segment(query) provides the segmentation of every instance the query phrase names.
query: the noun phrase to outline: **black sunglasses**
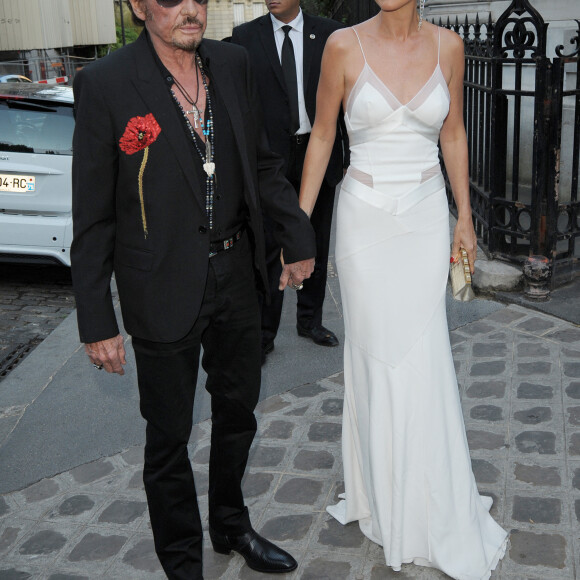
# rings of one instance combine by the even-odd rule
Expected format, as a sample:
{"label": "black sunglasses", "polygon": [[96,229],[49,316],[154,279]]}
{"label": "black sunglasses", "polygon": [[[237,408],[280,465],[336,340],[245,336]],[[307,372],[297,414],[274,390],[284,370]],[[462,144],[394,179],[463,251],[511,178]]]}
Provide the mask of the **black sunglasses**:
{"label": "black sunglasses", "polygon": [[[177,6],[182,3],[183,0],[156,0],[157,4],[162,7],[165,8],[172,8]],[[196,0],[197,3],[201,5],[205,5],[207,4],[209,0]]]}

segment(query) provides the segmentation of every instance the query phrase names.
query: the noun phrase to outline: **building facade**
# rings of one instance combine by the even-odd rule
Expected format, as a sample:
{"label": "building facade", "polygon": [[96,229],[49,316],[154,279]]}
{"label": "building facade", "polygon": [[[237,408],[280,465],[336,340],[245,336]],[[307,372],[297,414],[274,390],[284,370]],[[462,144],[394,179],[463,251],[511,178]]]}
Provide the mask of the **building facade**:
{"label": "building facade", "polygon": [[208,6],[208,22],[205,36],[212,39],[221,40],[230,36],[234,27],[238,25],[252,20],[268,12],[264,0],[211,0]]}
{"label": "building facade", "polygon": [[116,42],[116,32],[113,0],[109,2],[101,0],[0,0],[0,74],[22,74],[34,80],[51,79],[73,74],[76,66],[74,62],[75,48],[86,47],[95,47]]}
{"label": "building facade", "polygon": [[[72,78],[76,69],[97,56],[97,48],[117,43],[115,15],[119,10],[119,0],[0,0],[0,74],[21,74],[35,81],[66,76]],[[264,0],[211,0],[208,7],[208,22],[206,37],[219,40],[230,36],[233,27],[261,16],[267,12]],[[128,11],[124,9],[125,25],[129,23]]]}

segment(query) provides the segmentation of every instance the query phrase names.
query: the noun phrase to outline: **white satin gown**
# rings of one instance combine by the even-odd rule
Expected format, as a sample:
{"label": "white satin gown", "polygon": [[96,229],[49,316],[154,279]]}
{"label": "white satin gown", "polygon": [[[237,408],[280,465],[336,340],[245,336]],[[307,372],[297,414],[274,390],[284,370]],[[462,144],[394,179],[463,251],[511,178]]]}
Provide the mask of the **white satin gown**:
{"label": "white satin gown", "polygon": [[492,499],[479,495],[472,470],[449,339],[445,303],[450,250],[448,205],[438,158],[438,135],[449,110],[450,96],[439,62],[431,77],[410,102],[402,105],[369,65],[359,38],[365,64],[346,104],[345,119],[351,146],[351,164],[342,186],[338,202],[336,258],[345,318],[344,376],[345,390],[342,442],[345,486],[345,499],[327,509],[342,525],[357,520],[364,535],[383,547],[387,564],[398,571],[404,562],[434,567],[459,580],[486,580],[506,551],[507,534],[489,515]]}

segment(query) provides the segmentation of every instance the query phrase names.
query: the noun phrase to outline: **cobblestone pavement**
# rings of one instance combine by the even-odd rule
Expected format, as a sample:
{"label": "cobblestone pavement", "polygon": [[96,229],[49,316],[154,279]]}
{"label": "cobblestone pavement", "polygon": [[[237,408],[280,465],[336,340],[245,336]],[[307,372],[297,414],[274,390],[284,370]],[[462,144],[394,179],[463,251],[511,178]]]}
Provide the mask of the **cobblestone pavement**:
{"label": "cobblestone pavement", "polygon": [[68,316],[75,306],[69,269],[65,267],[0,263],[0,382],[8,372]]}
{"label": "cobblestone pavement", "polygon": [[[481,492],[494,495],[493,517],[511,533],[511,548],[491,578],[506,580],[538,580],[575,579],[580,562],[580,327],[515,305],[453,331],[451,335],[474,471]],[[343,375],[338,374],[267,399],[259,405],[259,433],[252,451],[244,491],[256,529],[294,554],[301,566],[285,579],[322,580],[443,579],[448,577],[437,571],[406,564],[398,574],[385,567],[383,551],[363,536],[355,523],[342,527],[325,512],[326,505],[334,503],[342,490],[340,450]],[[86,464],[20,491],[0,496],[0,579],[158,579],[164,578],[154,553],[142,483],[142,448],[136,447],[114,456]],[[205,579],[271,579],[248,569],[239,555],[224,556],[213,553],[207,540],[205,552]],[[210,423],[196,425],[190,452],[198,486],[202,513],[206,516]]]}

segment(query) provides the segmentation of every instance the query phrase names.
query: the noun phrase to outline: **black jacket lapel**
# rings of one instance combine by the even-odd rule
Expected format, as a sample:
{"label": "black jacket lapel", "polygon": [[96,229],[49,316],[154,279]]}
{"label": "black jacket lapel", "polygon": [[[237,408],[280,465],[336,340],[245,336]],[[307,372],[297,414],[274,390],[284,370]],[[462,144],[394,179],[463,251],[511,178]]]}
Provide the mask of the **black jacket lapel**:
{"label": "black jacket lapel", "polygon": [[[139,95],[155,118],[160,126],[172,150],[173,154],[180,164],[183,173],[192,191],[203,191],[193,166],[191,155],[191,144],[179,118],[176,113],[175,106],[165,82],[161,80],[159,67],[155,61],[144,32],[135,43],[139,43],[136,61],[136,67],[137,75],[132,81]],[[204,213],[205,209],[201,195],[195,197]]]}
{"label": "black jacket lapel", "polygon": [[311,63],[314,51],[317,42],[315,31],[315,22],[310,18],[308,14],[303,13],[304,22],[303,31],[303,91],[305,96],[307,94]]}
{"label": "black jacket lapel", "polygon": [[260,40],[264,48],[264,52],[268,59],[275,75],[282,88],[286,93],[286,88],[281,65],[275,40],[273,26],[270,15],[268,14],[261,18],[260,23],[260,29],[259,34]]}

